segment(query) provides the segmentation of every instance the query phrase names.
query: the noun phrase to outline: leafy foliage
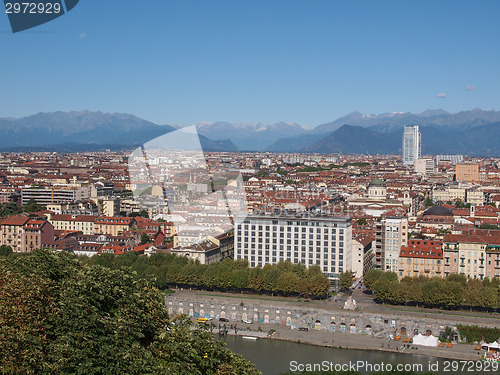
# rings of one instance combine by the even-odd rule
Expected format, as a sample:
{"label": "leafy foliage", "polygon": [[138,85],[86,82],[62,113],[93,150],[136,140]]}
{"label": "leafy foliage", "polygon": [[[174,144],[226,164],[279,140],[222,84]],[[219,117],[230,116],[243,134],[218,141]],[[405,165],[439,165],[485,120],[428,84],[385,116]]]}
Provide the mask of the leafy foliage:
{"label": "leafy foliage", "polygon": [[0,365],[3,372],[15,374],[37,374],[44,373],[67,374],[259,374],[250,363],[230,351],[206,332],[190,326],[189,320],[183,317],[171,319],[158,290],[145,280],[138,280],[121,270],[84,264],[70,255],[43,250],[37,250],[28,254],[7,258],[0,263]]}
{"label": "leafy foliage", "polygon": [[26,205],[18,205],[15,203],[10,203],[12,202],[0,204],[0,217],[4,217],[25,212],[39,212],[45,210],[46,208],[45,206],[37,203],[31,198]]}
{"label": "leafy foliage", "polygon": [[351,271],[345,271],[341,273],[339,277],[339,285],[345,290],[349,290],[349,289],[353,284],[353,275]]}
{"label": "leafy foliage", "polygon": [[428,278],[424,276],[414,277],[405,277],[399,281],[396,274],[392,272],[368,271],[364,277],[364,282],[368,289],[373,291],[377,299],[383,303],[423,305],[427,307],[437,307],[447,309],[454,309],[462,307],[466,307],[484,310],[497,308],[499,306],[500,280],[496,278],[492,280],[488,279],[483,280],[475,279],[467,280],[464,275],[452,274],[446,278]]}
{"label": "leafy foliage", "polygon": [[479,327],[475,325],[473,326],[457,325],[461,338],[467,342],[471,343],[478,342],[482,340],[488,343],[496,341],[500,335],[500,329],[496,328]]}
{"label": "leafy foliage", "polygon": [[304,293],[314,296],[322,297],[326,295],[331,283],[318,266],[314,265],[307,269],[301,264],[294,264],[288,261],[283,261],[275,265],[266,265],[262,268],[254,268],[250,269],[246,260],[235,260],[227,258],[220,262],[204,265],[185,257],[172,254],[157,253],[147,257],[138,256],[132,253],[121,255],[105,254],[93,256],[87,262],[115,269],[125,268],[136,272],[138,277],[153,280],[158,288],[165,288],[169,286],[190,287],[202,289],[225,291],[251,291],[259,293],[264,293],[288,295],[296,295]]}

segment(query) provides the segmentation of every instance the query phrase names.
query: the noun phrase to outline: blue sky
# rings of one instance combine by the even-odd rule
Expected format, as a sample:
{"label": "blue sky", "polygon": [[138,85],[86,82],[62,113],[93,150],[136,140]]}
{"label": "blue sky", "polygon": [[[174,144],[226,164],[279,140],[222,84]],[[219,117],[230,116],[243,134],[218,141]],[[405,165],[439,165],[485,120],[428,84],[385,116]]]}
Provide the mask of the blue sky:
{"label": "blue sky", "polygon": [[12,35],[6,14],[0,14],[1,72],[0,117],[19,117],[40,112],[82,110],[131,113],[156,123],[186,125],[206,121],[250,122],[275,123],[281,121],[293,121],[309,127],[328,122],[355,110],[365,113],[378,113],[398,111],[420,112],[426,109],[442,108],[452,112],[476,108],[500,110],[500,1],[373,1],[215,0],[207,1],[179,0],[80,0],[80,4],[63,17],[31,30]]}

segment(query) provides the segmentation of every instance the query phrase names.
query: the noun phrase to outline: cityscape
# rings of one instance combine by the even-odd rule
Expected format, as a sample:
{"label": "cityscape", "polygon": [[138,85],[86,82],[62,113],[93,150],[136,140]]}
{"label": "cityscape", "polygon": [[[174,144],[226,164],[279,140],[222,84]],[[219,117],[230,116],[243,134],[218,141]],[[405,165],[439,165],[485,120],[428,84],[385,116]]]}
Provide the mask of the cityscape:
{"label": "cityscape", "polygon": [[457,0],[388,2],[328,0],[217,1],[135,1],[105,2],[70,0],[5,0],[0,17],[2,92],[0,103],[0,374],[329,375],[497,374],[500,363],[500,147],[499,2]]}

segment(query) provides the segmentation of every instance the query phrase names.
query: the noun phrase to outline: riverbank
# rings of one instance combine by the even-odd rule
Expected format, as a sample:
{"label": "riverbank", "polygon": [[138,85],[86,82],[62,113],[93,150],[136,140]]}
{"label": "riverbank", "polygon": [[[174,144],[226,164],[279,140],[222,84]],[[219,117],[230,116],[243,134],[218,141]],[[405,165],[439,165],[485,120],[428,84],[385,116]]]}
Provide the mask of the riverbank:
{"label": "riverbank", "polygon": [[[463,344],[454,344],[452,348],[442,347],[427,347],[409,344],[409,349],[406,344],[399,341],[377,338],[372,336],[339,332],[332,332],[321,330],[300,331],[279,325],[266,324],[264,328],[268,331],[272,329],[276,330],[275,334],[268,336],[267,332],[259,332],[255,326],[250,327],[250,330],[244,329],[239,330],[236,335],[243,336],[251,336],[292,342],[339,349],[347,349],[377,351],[401,354],[418,355],[454,360],[470,360],[475,361],[480,360],[482,352],[474,350],[474,346]],[[227,333],[233,335],[234,331]]]}

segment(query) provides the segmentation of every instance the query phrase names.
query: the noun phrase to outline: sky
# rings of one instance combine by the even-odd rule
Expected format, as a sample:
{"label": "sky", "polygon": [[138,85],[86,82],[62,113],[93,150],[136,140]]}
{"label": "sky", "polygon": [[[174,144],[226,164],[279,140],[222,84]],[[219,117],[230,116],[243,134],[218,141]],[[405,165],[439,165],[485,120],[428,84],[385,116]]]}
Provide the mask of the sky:
{"label": "sky", "polygon": [[442,1],[238,0],[81,0],[74,9],[60,18],[30,30],[13,34],[3,9],[0,15],[0,72],[0,117],[22,117],[41,112],[81,110],[128,113],[159,124],[187,125],[215,121],[276,123],[282,121],[295,122],[310,128],[357,110],[366,114],[393,112],[418,112],[440,108],[452,112],[477,108],[500,111],[500,1]]}

